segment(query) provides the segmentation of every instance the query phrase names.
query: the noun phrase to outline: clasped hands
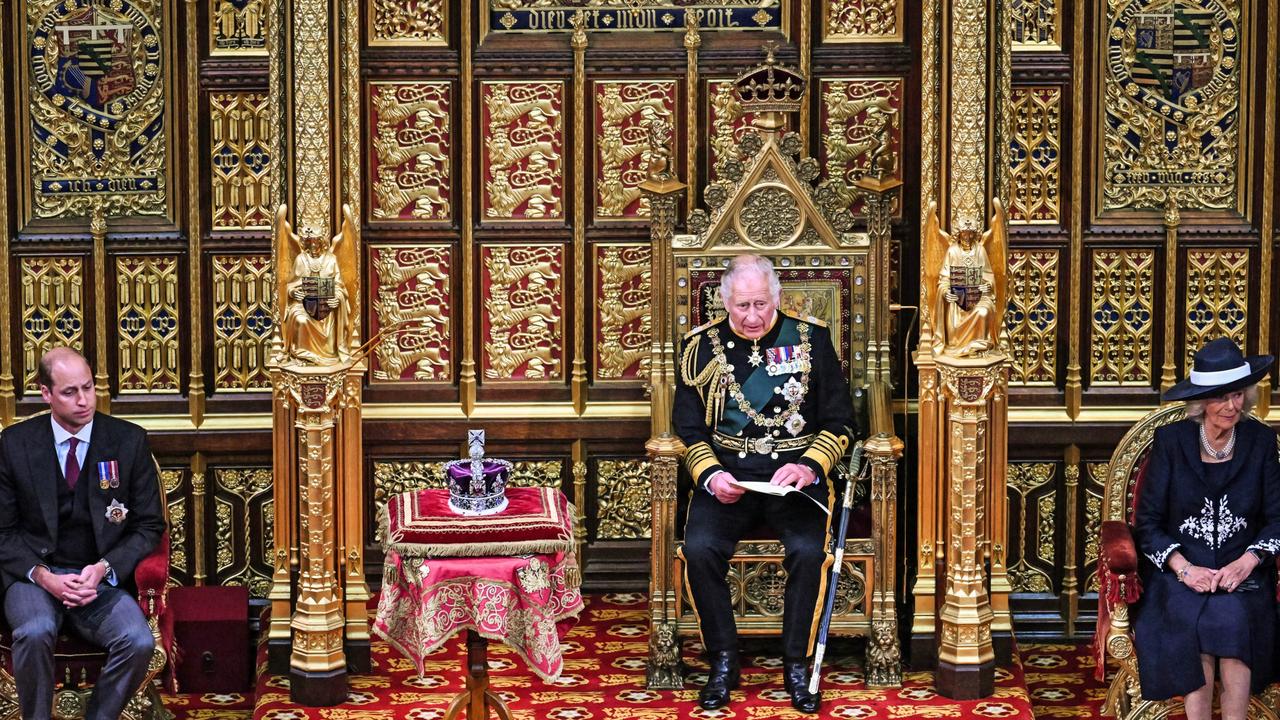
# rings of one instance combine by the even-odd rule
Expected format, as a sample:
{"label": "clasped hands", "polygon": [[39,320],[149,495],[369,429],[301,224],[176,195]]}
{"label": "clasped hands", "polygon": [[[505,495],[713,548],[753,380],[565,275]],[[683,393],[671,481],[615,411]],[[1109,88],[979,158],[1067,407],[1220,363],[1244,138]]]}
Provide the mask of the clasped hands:
{"label": "clasped hands", "polygon": [[97,588],[105,576],[107,569],[99,562],[84,567],[79,574],[57,574],[42,566],[37,567],[32,576],[33,581],[51,595],[63,603],[66,608],[82,607],[94,601],[97,596]]}
{"label": "clasped hands", "polygon": [[1238,558],[1224,567],[1216,570],[1193,565],[1188,563],[1177,571],[1180,581],[1189,588],[1200,593],[1210,593],[1221,589],[1231,593],[1247,578],[1260,561],[1252,552],[1246,552]]}
{"label": "clasped hands", "polygon": [[[808,466],[798,463],[789,463],[782,466],[775,472],[770,481],[772,485],[793,486],[798,489],[817,482],[816,473]],[[713,475],[707,483],[708,487],[720,503],[731,504],[738,501],[747,490],[738,484],[731,473],[722,470]]]}

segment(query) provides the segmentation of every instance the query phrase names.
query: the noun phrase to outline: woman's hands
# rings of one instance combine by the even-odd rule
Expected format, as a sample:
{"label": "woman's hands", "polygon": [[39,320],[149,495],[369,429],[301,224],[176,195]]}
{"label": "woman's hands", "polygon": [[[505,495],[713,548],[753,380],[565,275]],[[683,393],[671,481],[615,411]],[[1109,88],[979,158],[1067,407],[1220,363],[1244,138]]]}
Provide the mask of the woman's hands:
{"label": "woman's hands", "polygon": [[1247,578],[1260,561],[1252,552],[1246,552],[1237,559],[1223,568],[1215,570],[1194,565],[1185,560],[1180,553],[1174,553],[1169,562],[1169,567],[1173,569],[1180,582],[1189,588],[1200,593],[1214,592],[1221,589],[1232,593]]}
{"label": "woman's hands", "polygon": [[1252,552],[1247,551],[1237,559],[1216,572],[1211,585],[1210,592],[1221,589],[1232,593],[1260,562]]}

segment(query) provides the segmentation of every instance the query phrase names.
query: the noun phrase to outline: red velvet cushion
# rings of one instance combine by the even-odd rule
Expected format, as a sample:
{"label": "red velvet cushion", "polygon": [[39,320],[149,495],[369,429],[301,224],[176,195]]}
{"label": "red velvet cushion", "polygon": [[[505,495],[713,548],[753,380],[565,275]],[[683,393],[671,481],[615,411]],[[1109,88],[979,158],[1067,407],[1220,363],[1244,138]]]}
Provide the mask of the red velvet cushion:
{"label": "red velvet cushion", "polygon": [[507,488],[508,507],[498,513],[482,516],[466,516],[457,514],[450,509],[448,490],[427,489],[403,493],[392,498],[380,513],[379,536],[386,550],[395,550],[403,555],[450,557],[572,552],[574,548],[573,509],[561,492],[553,488]]}
{"label": "red velvet cushion", "polygon": [[1101,524],[1100,534],[1103,560],[1111,572],[1117,575],[1128,575],[1137,572],[1137,557],[1135,544],[1129,527],[1126,523],[1119,521],[1106,521]]}

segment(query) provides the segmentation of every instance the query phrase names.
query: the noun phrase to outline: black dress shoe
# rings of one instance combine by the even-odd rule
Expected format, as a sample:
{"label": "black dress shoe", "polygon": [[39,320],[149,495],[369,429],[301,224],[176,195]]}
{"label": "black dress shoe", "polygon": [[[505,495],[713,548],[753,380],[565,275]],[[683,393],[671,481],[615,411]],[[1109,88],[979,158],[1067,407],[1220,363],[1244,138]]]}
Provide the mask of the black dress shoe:
{"label": "black dress shoe", "polygon": [[730,692],[738,687],[740,679],[740,666],[738,653],[734,651],[719,651],[710,654],[709,659],[710,668],[707,682],[699,694],[698,703],[703,709],[712,710],[725,706],[729,702]]}
{"label": "black dress shoe", "polygon": [[812,693],[808,691],[809,671],[809,663],[806,659],[795,660],[785,659],[783,664],[784,678],[784,686],[790,698],[793,708],[803,713],[812,714],[817,712],[821,703],[820,693]]}

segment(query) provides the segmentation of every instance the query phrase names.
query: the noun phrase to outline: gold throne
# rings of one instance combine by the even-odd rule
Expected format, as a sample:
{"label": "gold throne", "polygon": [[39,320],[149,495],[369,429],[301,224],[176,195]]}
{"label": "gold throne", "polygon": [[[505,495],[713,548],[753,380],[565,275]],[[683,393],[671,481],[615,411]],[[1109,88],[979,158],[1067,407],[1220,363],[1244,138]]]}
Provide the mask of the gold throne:
{"label": "gold throne", "polygon": [[[661,296],[654,303],[655,350],[651,365],[653,436],[648,445],[653,493],[648,687],[669,689],[682,687],[679,639],[698,635],[698,624],[684,580],[676,508],[689,500],[676,476],[683,447],[670,431],[670,394],[674,388],[673,352],[684,334],[724,312],[719,296],[719,278],[731,258],[745,252],[769,257],[782,279],[782,309],[801,317],[814,316],[828,325],[850,382],[863,427],[872,476],[851,518],[831,628],[832,635],[868,635],[866,668],[869,685],[897,685],[902,681],[894,590],[897,466],[903,444],[894,435],[888,401],[888,274],[889,248],[887,195],[896,183],[867,182],[870,232],[853,232],[846,194],[824,184],[814,186],[822,168],[815,159],[799,156],[804,144],[798,134],[786,131],[786,115],[799,107],[806,81],[802,75],[775,62],[771,52],[766,63],[740,75],[734,89],[754,125],[741,138],[737,154],[717,164],[716,180],[702,189],[707,208],[692,211],[683,234],[674,234],[675,207],[681,186],[662,163],[645,188],[651,203],[651,234],[654,249],[653,284]],[[742,540],[730,562],[729,581],[738,630],[743,635],[781,635],[784,579],[781,542],[768,538]]]}

